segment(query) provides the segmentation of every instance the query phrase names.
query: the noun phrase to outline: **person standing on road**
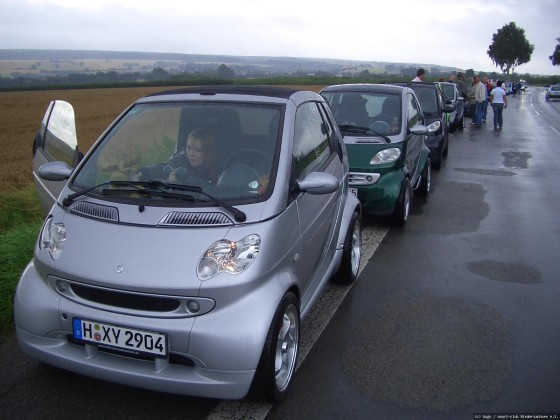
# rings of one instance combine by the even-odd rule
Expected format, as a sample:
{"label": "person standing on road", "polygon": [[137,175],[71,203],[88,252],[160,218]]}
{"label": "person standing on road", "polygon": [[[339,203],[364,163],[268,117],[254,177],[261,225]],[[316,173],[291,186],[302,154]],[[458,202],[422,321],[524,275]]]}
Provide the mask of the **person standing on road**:
{"label": "person standing on road", "polygon": [[413,80],[412,78],[412,82],[423,82],[425,77],[425,71],[423,68],[419,68],[417,71],[416,77]]}
{"label": "person standing on road", "polygon": [[482,122],[485,123],[486,121],[487,115],[487,111],[490,100],[490,93],[492,89],[492,87],[489,81],[487,76],[483,76],[482,82],[485,88],[486,94],[486,98],[483,103],[482,108]]}
{"label": "person standing on road", "polygon": [[486,99],[487,92],[485,87],[481,80],[480,75],[476,75],[475,78],[475,83],[473,88],[474,92],[474,98],[476,102],[475,105],[475,110],[473,122],[471,122],[471,126],[472,125],[479,128],[482,126],[482,116],[483,118],[482,112],[483,104]]}
{"label": "person standing on road", "polygon": [[502,81],[498,81],[496,87],[491,91],[490,96],[490,102],[491,102],[494,115],[493,120],[494,130],[501,129],[503,125],[503,118],[502,113],[504,108],[507,108],[507,96],[505,91],[502,87]]}

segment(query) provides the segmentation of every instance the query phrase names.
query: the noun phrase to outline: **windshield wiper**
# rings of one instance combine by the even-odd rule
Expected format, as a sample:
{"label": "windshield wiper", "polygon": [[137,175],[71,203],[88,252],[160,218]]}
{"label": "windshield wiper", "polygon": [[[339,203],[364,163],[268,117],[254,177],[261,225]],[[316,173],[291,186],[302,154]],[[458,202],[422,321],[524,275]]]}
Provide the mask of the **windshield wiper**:
{"label": "windshield wiper", "polygon": [[246,214],[242,211],[233,206],[226,202],[210,194],[203,190],[202,187],[198,186],[187,185],[170,183],[162,181],[153,180],[145,182],[149,188],[154,188],[159,187],[163,188],[179,190],[183,191],[200,193],[208,198],[216,204],[228,210],[233,213],[236,222],[244,222],[246,219]]}
{"label": "windshield wiper", "polygon": [[353,132],[357,132],[367,134],[372,134],[379,137],[383,138],[387,143],[391,143],[391,142],[390,138],[385,135],[378,132],[368,127],[362,127],[345,124],[341,125],[339,125],[339,129],[342,131]]}
{"label": "windshield wiper", "polygon": [[71,204],[73,200],[94,190],[105,186],[122,187],[132,187],[128,189],[124,188],[117,189],[107,188],[102,189],[102,194],[107,195],[112,195],[129,194],[134,193],[148,195],[155,195],[167,198],[176,198],[191,201],[195,201],[191,195],[178,194],[167,190],[176,190],[199,193],[209,198],[216,204],[232,212],[237,223],[246,221],[246,214],[228,203],[203,191],[201,187],[169,183],[156,180],[149,181],[108,181],[69,195],[63,199],[63,205],[67,207]]}

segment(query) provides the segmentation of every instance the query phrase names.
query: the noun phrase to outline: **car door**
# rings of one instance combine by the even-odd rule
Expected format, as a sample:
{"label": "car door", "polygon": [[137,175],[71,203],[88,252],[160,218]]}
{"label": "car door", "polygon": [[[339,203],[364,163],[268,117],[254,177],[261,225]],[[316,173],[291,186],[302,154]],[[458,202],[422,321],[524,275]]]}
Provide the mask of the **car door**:
{"label": "car door", "polygon": [[407,124],[407,137],[405,165],[411,177],[411,184],[414,186],[420,172],[420,158],[422,147],[424,143],[425,135],[413,134],[410,129],[417,124],[424,124],[423,117],[416,97],[412,91],[409,91],[406,96],[406,102],[404,119]]}
{"label": "car door", "polygon": [[38,174],[39,169],[44,163],[59,161],[66,163],[68,167],[72,168],[76,166],[81,156],[77,144],[74,111],[72,105],[64,101],[57,100],[50,103],[42,121],[41,127],[34,140],[32,164],[33,168],[33,178],[38,194],[42,213],[46,216],[68,180],[53,181],[40,178]]}
{"label": "car door", "polygon": [[[333,193],[316,195],[303,192],[298,194],[295,200],[297,207],[301,240],[301,253],[297,268],[297,273],[302,289],[302,307],[305,307],[316,288],[325,267],[325,258],[328,247],[332,241],[342,197],[342,181],[338,190]],[[292,149],[293,177],[300,180],[312,172],[326,172],[341,180],[343,176],[343,166],[341,157],[336,146],[334,129],[330,120],[319,102],[306,102],[299,107],[296,114],[294,137]]]}

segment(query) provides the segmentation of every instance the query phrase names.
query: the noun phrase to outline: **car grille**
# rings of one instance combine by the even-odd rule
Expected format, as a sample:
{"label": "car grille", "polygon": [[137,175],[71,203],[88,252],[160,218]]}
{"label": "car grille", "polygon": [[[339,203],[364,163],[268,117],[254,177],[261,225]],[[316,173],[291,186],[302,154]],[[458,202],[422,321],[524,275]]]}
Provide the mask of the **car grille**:
{"label": "car grille", "polygon": [[119,218],[118,209],[114,207],[93,203],[86,201],[80,201],[73,204],[69,207],[70,211],[94,218],[114,222],[118,222]]}
{"label": "car grille", "polygon": [[379,137],[367,137],[363,138],[357,138],[352,141],[352,144],[385,144],[387,143],[383,138]]}
{"label": "car grille", "polygon": [[156,224],[159,226],[214,226],[233,225],[232,220],[224,214],[220,212],[169,212]]}
{"label": "car grille", "polygon": [[76,284],[72,284],[72,290],[78,296],[83,299],[105,305],[128,309],[157,312],[171,312],[179,309],[181,303],[178,299],[157,297],[134,294],[120,292],[89,287]]}
{"label": "car grille", "polygon": [[351,186],[370,185],[376,183],[379,178],[380,178],[380,174],[376,173],[365,173],[349,172],[349,185]]}

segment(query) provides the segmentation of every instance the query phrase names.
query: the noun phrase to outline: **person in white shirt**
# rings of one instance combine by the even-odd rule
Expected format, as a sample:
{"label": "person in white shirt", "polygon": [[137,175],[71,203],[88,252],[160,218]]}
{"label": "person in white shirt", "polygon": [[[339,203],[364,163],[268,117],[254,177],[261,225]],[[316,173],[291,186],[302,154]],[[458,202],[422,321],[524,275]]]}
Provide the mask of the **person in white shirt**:
{"label": "person in white shirt", "polygon": [[411,80],[413,81],[411,82],[423,82],[425,75],[425,70],[421,68],[417,70],[417,74],[415,78]]}
{"label": "person in white shirt", "polygon": [[502,87],[502,81],[498,81],[496,87],[491,90],[490,95],[490,100],[494,114],[494,118],[493,121],[495,130],[502,128],[503,124],[503,118],[502,113],[504,108],[507,108],[507,95],[505,91]]}

